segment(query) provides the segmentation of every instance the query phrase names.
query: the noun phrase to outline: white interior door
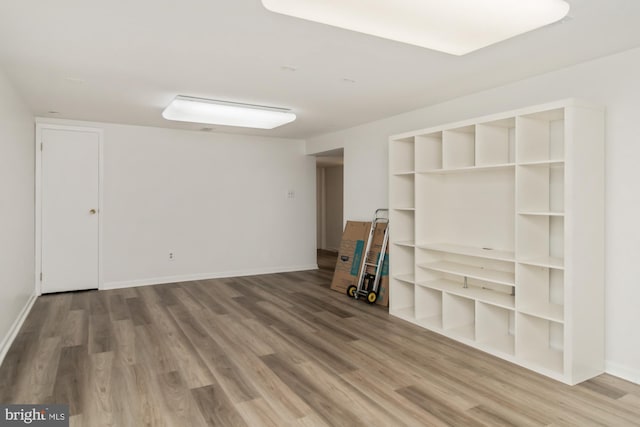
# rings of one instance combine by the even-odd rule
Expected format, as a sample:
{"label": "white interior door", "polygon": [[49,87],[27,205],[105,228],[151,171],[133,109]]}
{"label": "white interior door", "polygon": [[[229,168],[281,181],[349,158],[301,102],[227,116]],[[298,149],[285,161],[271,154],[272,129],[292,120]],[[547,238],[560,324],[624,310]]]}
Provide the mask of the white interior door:
{"label": "white interior door", "polygon": [[100,134],[95,131],[84,131],[43,128],[41,132],[42,151],[41,158],[41,291],[45,293],[98,288],[99,280],[99,236]]}

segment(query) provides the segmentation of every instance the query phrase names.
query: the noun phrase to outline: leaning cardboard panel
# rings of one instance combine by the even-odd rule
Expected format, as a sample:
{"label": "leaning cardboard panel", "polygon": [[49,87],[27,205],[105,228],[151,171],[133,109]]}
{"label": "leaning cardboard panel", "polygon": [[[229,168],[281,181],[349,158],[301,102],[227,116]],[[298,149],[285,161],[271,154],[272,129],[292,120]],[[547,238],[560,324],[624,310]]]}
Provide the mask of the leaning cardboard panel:
{"label": "leaning cardboard panel", "polygon": [[352,285],[357,285],[359,270],[370,228],[370,222],[347,221],[340,245],[336,267],[331,285],[331,289],[345,294],[348,287]]}
{"label": "leaning cardboard panel", "polygon": [[[370,230],[371,222],[348,221],[342,237],[335,271],[331,287],[331,289],[345,294],[348,287],[352,285],[356,286],[363,256]],[[385,253],[385,257],[381,274],[380,286],[378,292],[377,304],[387,306],[389,297],[388,294],[388,253]],[[384,234],[385,226],[379,225],[375,230],[373,244],[371,248],[371,256],[369,262],[376,262],[379,258]]]}

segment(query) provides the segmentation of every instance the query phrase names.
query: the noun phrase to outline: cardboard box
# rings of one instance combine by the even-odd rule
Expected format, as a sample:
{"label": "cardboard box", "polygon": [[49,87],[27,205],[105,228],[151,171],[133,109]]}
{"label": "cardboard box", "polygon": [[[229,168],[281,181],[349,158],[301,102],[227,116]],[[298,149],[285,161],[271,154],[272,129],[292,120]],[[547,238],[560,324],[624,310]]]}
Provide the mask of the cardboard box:
{"label": "cardboard box", "polygon": [[370,228],[370,222],[347,221],[340,244],[336,266],[333,279],[330,288],[346,295],[347,288],[352,285],[357,285],[359,270]]}
{"label": "cardboard box", "polygon": [[[347,288],[352,285],[357,286],[358,277],[371,226],[371,222],[347,221],[340,245],[336,267],[331,285],[331,289],[346,295]],[[383,265],[377,304],[388,306],[388,253],[385,253],[385,259]],[[379,257],[384,234],[384,226],[378,226],[375,233],[369,261],[367,262],[377,262]],[[372,267],[370,269],[372,272],[376,270]]]}

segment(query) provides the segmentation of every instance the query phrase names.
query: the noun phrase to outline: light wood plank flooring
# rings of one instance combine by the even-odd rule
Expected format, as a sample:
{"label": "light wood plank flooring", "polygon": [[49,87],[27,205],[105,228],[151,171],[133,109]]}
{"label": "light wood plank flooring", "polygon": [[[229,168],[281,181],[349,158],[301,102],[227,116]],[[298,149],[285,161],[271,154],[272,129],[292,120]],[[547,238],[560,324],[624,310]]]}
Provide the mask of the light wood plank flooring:
{"label": "light wood plank flooring", "polygon": [[327,289],[332,271],[324,270],[202,281],[108,291],[59,294],[39,298],[0,369],[0,401],[7,403],[69,403],[72,425],[83,426],[403,426],[542,426],[640,425],[640,387],[606,374],[575,387],[569,387],[388,316],[384,308],[365,304]]}

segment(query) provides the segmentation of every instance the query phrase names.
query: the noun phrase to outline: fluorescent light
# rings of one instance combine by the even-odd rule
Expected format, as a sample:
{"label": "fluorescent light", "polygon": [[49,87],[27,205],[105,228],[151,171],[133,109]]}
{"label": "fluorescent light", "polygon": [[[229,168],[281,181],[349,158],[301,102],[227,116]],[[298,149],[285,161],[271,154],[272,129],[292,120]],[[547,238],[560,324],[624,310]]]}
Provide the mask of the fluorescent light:
{"label": "fluorescent light", "polygon": [[166,107],[161,116],[169,120],[231,126],[265,129],[272,129],[296,120],[296,115],[287,109],[206,99],[179,95]]}
{"label": "fluorescent light", "polygon": [[457,55],[462,55],[560,20],[568,13],[570,6],[565,0],[360,0],[262,0],[263,5],[271,11],[380,37]]}

